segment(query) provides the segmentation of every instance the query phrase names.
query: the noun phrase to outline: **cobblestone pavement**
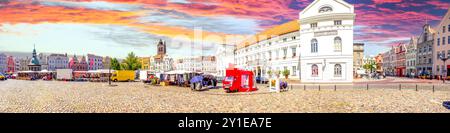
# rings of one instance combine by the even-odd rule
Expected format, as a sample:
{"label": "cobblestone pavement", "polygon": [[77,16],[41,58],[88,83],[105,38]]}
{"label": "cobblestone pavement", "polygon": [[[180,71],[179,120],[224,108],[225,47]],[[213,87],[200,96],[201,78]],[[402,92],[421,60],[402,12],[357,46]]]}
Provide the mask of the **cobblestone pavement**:
{"label": "cobblestone pavement", "polygon": [[[260,90],[248,93],[236,93],[230,94],[224,93],[222,89],[213,89],[208,91],[194,92],[187,88],[175,87],[165,87],[145,85],[139,82],[125,83],[115,83],[117,87],[110,87],[105,83],[75,82],[45,81],[29,81],[9,80],[7,81],[0,81],[0,112],[73,112],[77,113],[106,112],[110,113],[129,112],[133,113],[138,112],[158,113],[163,112],[175,113],[179,112],[184,113],[222,112],[263,113],[276,113],[333,112],[410,112],[414,113],[431,112],[435,112],[450,113],[450,111],[442,106],[442,102],[450,99],[450,91],[437,90],[434,92],[429,89],[422,88],[417,91],[413,89],[406,87],[402,90],[394,89],[385,89],[381,86],[367,90],[363,88],[353,87],[338,86],[336,92],[333,86],[325,86],[319,91],[317,86],[310,86],[305,90],[300,87],[296,87],[292,90],[280,93],[269,93],[267,88],[263,85],[259,86]],[[449,86],[441,86],[445,88]]]}

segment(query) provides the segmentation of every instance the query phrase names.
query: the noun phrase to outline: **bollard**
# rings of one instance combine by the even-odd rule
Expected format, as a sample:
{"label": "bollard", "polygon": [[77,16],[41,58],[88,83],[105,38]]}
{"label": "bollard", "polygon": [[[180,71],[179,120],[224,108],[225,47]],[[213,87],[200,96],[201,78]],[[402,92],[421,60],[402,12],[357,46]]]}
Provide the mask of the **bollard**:
{"label": "bollard", "polygon": [[435,91],[435,87],[434,84],[432,88],[434,94]]}
{"label": "bollard", "polygon": [[321,90],[321,86],[319,84],[319,92]]}
{"label": "bollard", "polygon": [[291,90],[293,90],[293,85],[291,85]]}
{"label": "bollard", "polygon": [[369,84],[367,84],[366,90],[369,90]]}
{"label": "bollard", "polygon": [[336,87],[337,88],[335,84],[334,89],[334,91],[336,91]]}
{"label": "bollard", "polygon": [[306,90],[306,85],[304,85],[304,90]]}
{"label": "bollard", "polygon": [[416,83],[416,91],[418,91],[418,85]]}
{"label": "bollard", "polygon": [[401,92],[401,84],[399,84],[399,89]]}

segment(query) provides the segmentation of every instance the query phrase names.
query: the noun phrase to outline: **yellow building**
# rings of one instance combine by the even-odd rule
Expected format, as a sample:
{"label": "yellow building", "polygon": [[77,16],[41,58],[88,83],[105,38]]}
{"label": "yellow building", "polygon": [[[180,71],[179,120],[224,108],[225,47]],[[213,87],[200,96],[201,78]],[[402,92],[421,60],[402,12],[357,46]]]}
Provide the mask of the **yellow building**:
{"label": "yellow building", "polygon": [[151,57],[141,57],[140,56],[139,61],[141,64],[141,70],[150,70],[150,62],[151,58],[150,60]]}

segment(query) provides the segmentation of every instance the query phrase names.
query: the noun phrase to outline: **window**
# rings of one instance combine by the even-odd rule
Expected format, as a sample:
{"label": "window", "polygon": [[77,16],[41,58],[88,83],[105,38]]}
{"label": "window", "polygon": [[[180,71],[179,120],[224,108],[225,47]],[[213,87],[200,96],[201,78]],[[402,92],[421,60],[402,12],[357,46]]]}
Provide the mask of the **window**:
{"label": "window", "polygon": [[440,46],[440,38],[438,38],[437,41],[437,46]]}
{"label": "window", "polygon": [[296,36],[294,36],[293,35],[292,40],[296,40]]}
{"label": "window", "polygon": [[334,67],[334,76],[337,77],[341,77],[342,75],[342,66],[340,64],[336,64]]}
{"label": "window", "polygon": [[447,44],[450,44],[450,36],[447,37],[448,40]]}
{"label": "window", "polygon": [[296,76],[297,71],[297,67],[296,66],[292,66],[292,71],[291,75],[294,76]]}
{"label": "window", "polygon": [[327,6],[324,6],[326,7],[323,7],[319,9],[319,13],[322,13],[334,11],[333,10],[331,7]]}
{"label": "window", "polygon": [[310,26],[311,24],[311,28],[317,28],[318,24],[316,23],[311,23]]}
{"label": "window", "polygon": [[437,68],[437,72],[440,72],[440,66],[438,65],[435,67]]}
{"label": "window", "polygon": [[335,20],[334,23],[334,25],[342,25],[342,20]]}
{"label": "window", "polygon": [[444,36],[442,39],[442,45],[445,45],[446,41],[446,38]]}
{"label": "window", "polygon": [[283,56],[284,60],[287,56],[287,53],[288,49],[286,47],[284,50],[283,48],[284,58]]}
{"label": "window", "polygon": [[428,46],[428,51],[432,51],[432,46]]}
{"label": "window", "polygon": [[337,52],[341,52],[342,50],[342,41],[340,37],[336,37],[334,40],[334,51]]}
{"label": "window", "polygon": [[287,42],[287,38],[285,38],[284,37],[283,42]]}
{"label": "window", "polygon": [[424,33],[424,39],[423,37],[424,41],[426,41],[428,40],[428,33]]}
{"label": "window", "polygon": [[293,57],[296,57],[296,47],[293,47],[292,49],[292,53]]}
{"label": "window", "polygon": [[318,67],[315,63],[313,66],[312,64],[312,70],[311,68],[312,72],[312,77],[318,77]]}
{"label": "window", "polygon": [[311,42],[311,53],[317,53],[318,51],[318,43],[316,39],[313,39]]}
{"label": "window", "polygon": [[446,29],[446,26],[443,26],[443,31],[442,29],[443,32],[441,33],[445,33]]}

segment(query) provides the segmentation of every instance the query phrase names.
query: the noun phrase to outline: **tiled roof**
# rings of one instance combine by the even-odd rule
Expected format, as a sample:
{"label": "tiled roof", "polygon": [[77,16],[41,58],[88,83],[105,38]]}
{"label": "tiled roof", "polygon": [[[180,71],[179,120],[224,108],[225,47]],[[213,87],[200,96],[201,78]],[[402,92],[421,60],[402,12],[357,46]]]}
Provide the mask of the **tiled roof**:
{"label": "tiled roof", "polygon": [[[292,21],[288,22],[281,25],[276,26],[266,30],[253,36],[249,39],[247,39],[240,44],[238,44],[237,49],[240,49],[254,44],[258,42],[266,40],[271,38],[271,37],[283,35],[288,33],[295,32],[300,30],[300,25],[297,19]],[[253,38],[256,37],[256,40]]]}

